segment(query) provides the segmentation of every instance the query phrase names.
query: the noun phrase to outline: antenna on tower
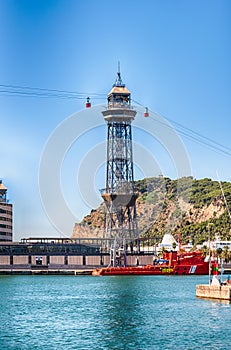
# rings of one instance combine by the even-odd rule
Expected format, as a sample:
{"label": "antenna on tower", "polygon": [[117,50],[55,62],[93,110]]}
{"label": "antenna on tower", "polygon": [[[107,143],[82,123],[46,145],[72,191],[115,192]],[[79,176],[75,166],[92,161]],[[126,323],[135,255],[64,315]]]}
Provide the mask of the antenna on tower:
{"label": "antenna on tower", "polygon": [[121,78],[120,65],[120,61],[118,61],[118,64],[117,77],[115,84],[114,83],[113,88],[114,86],[121,87],[125,87],[125,83],[124,85]]}

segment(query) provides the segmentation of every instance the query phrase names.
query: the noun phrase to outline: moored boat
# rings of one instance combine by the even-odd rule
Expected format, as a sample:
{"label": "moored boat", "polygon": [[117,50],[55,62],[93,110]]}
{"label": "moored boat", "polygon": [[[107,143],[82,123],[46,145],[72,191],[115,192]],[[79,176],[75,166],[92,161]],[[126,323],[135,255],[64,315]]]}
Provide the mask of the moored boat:
{"label": "moored boat", "polygon": [[122,275],[193,275],[191,274],[200,275],[205,275],[209,273],[209,262],[205,261],[204,257],[202,253],[198,251],[187,253],[179,253],[171,251],[172,252],[165,252],[163,255],[163,259],[156,259],[152,266],[151,264],[143,266],[134,266],[130,267],[126,266],[113,267],[109,266],[110,267],[94,269],[92,273],[93,276],[99,276]]}

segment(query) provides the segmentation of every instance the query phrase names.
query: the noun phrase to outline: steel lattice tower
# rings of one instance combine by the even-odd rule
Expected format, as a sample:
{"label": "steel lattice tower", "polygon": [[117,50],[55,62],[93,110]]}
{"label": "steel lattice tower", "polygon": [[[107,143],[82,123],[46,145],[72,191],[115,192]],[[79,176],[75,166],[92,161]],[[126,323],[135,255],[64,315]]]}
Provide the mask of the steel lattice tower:
{"label": "steel lattice tower", "polygon": [[107,123],[107,158],[106,181],[106,189],[102,190],[101,195],[104,200],[106,209],[105,222],[105,235],[113,239],[113,243],[111,247],[111,265],[115,266],[120,265],[126,266],[126,248],[129,243],[132,248],[133,242],[139,237],[136,213],[136,204],[137,194],[134,190],[133,151],[132,153],[132,129],[131,124],[135,117],[136,111],[131,108],[131,94],[123,83],[121,77],[119,69],[116,81],[108,95],[108,103],[107,110],[102,112],[104,119]]}

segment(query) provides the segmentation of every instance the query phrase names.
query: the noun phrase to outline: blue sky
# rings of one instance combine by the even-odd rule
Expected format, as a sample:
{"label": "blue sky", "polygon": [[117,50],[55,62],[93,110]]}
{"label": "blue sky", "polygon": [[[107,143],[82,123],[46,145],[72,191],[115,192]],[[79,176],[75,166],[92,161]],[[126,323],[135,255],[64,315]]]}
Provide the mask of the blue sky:
{"label": "blue sky", "polygon": [[[85,123],[85,99],[89,94],[93,106],[105,104],[106,96],[115,80],[118,60],[121,64],[122,77],[132,94],[132,98],[142,106],[148,106],[150,110],[170,121],[190,163],[190,170],[185,168],[185,175],[192,175],[197,178],[207,177],[217,179],[216,171],[222,180],[231,181],[230,166],[231,143],[230,138],[231,88],[231,3],[227,0],[179,0],[105,1],[49,0],[45,1],[29,0],[0,0],[0,109],[1,131],[1,162],[0,177],[8,188],[8,197],[14,205],[14,240],[27,236],[46,235],[71,235],[73,224],[90,211],[91,206],[101,202],[96,188],[104,186],[104,165],[101,160],[95,166],[97,170],[89,169],[89,161],[97,146],[104,142],[107,133],[100,113],[91,109],[92,117],[100,125],[93,130],[85,133],[68,145],[60,172],[61,191],[73,215],[73,222],[63,217],[62,229],[48,218],[49,214],[40,196],[39,172],[42,156],[48,141],[55,135],[58,127],[64,128],[64,121],[74,114],[79,121],[79,127]],[[179,175],[174,157],[164,142],[170,130],[166,125],[166,135],[162,135],[163,140],[156,140],[153,136],[156,127],[154,114],[150,113],[153,123],[151,136],[140,129],[149,127],[142,115],[141,111],[137,117],[138,127],[134,126],[134,139],[138,143],[137,154],[142,146],[154,159],[153,172],[136,163],[136,178],[159,174],[173,178]],[[20,87],[80,92],[77,99],[55,97],[19,94],[21,91],[40,92],[44,90],[24,90]],[[84,197],[84,187],[78,176],[79,168],[83,177],[94,173],[90,178],[94,183],[85,187],[93,189],[92,202]],[[48,192],[52,203],[57,206],[56,191]],[[47,172],[50,172],[51,161],[47,166]]]}

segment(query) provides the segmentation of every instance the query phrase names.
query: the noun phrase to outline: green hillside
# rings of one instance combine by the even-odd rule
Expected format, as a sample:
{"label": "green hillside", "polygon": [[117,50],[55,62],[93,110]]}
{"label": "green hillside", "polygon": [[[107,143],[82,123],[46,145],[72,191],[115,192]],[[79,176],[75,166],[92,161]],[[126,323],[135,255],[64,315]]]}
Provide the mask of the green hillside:
{"label": "green hillside", "polygon": [[[139,195],[137,202],[137,212],[139,229],[141,237],[149,237],[158,243],[162,240],[164,233],[172,233],[176,239],[180,233],[181,243],[186,243],[190,241],[196,245],[208,240],[208,223],[214,223],[210,226],[211,240],[218,236],[224,240],[231,240],[231,221],[227,207],[231,210],[231,182],[222,182],[221,185],[225,196],[225,200],[220,185],[218,181],[214,181],[208,178],[197,180],[190,177],[186,177],[175,180],[165,177],[154,177],[141,180],[135,182],[135,189]],[[99,208],[92,210],[90,214],[86,216],[80,224],[76,224],[73,231],[73,236],[77,237],[83,235],[99,237],[103,235],[104,216],[103,203]],[[80,229],[84,227],[84,231]]]}
{"label": "green hillside", "polygon": [[[187,177],[176,180],[172,180],[168,178],[152,178],[141,180],[136,182],[136,188],[140,195],[138,201],[138,206],[143,203],[147,206],[154,205],[157,211],[161,208],[158,213],[158,216],[153,215],[149,216],[150,222],[153,218],[155,222],[149,226],[146,232],[142,231],[143,236],[155,237],[158,243],[162,238],[165,232],[171,232],[176,238],[180,233],[181,241],[185,243],[191,241],[196,245],[208,240],[208,223],[214,223],[210,227],[211,239],[214,239],[216,235],[225,240],[231,240],[231,222],[227,207],[231,209],[231,183],[222,181],[221,185],[225,196],[224,200],[219,182],[207,178],[199,180],[196,180],[190,177]],[[142,214],[140,222],[142,228]]]}

